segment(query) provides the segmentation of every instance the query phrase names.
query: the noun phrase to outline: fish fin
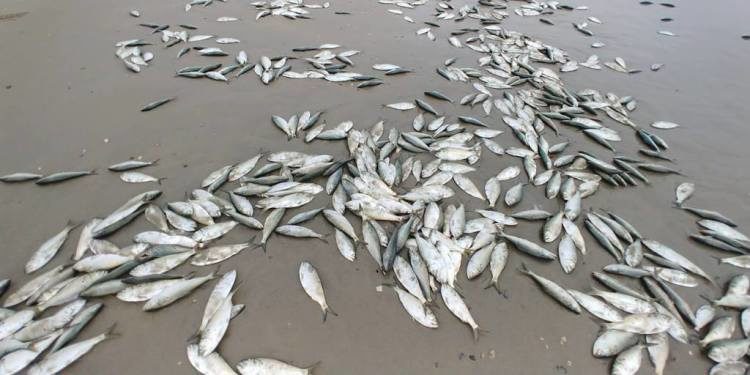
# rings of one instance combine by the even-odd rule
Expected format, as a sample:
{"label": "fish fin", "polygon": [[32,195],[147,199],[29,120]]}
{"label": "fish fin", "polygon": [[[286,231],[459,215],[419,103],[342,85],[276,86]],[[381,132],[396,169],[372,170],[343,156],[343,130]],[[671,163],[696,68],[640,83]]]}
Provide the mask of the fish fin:
{"label": "fish fin", "polygon": [[115,329],[117,324],[115,323],[113,323],[107,330],[104,334],[105,334],[106,338],[112,338],[121,336],[121,334],[117,332],[115,332]]}
{"label": "fish fin", "polygon": [[483,288],[484,289],[488,289],[494,285],[494,283],[492,279],[492,276],[490,276],[488,280],[486,280],[484,285]]}
{"label": "fish fin", "polygon": [[477,340],[478,342],[478,338],[481,336],[492,333],[489,330],[481,329],[477,326],[477,327],[472,329],[473,334],[475,343]]}
{"label": "fish fin", "polygon": [[521,267],[517,270],[524,274],[529,275],[531,275],[531,272],[526,265],[526,263],[525,262],[521,262]]}
{"label": "fish fin", "polygon": [[697,332],[690,332],[688,335],[688,343],[691,344],[696,345],[700,344],[701,339]]}
{"label": "fish fin", "polygon": [[159,177],[161,178],[157,178],[157,183],[158,185],[162,185],[162,180],[166,180],[168,178],[166,177]]}
{"label": "fish fin", "polygon": [[220,264],[218,265],[217,265],[213,272],[209,275],[213,278],[214,278],[218,275],[221,268],[221,264]]}
{"label": "fish fin", "polygon": [[326,310],[335,316],[340,316],[335,311],[330,308],[330,306],[328,306],[327,305]]}
{"label": "fish fin", "polygon": [[199,340],[200,336],[200,331],[197,331],[189,337],[188,338],[186,341],[186,343],[191,344],[197,344]]}
{"label": "fish fin", "polygon": [[71,219],[68,219],[66,223],[66,227],[70,228],[67,230],[71,231],[75,229],[79,226],[80,226],[80,223],[76,222]]}

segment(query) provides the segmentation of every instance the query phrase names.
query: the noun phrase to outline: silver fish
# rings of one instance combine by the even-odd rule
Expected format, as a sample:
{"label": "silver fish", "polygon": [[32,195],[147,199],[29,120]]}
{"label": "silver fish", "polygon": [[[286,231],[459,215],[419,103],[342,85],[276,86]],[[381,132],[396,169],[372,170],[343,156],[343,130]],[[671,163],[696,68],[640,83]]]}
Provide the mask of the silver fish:
{"label": "silver fish", "polygon": [[25,266],[25,271],[27,274],[35,272],[46,265],[58,252],[65,242],[71,230],[78,225],[68,223],[64,229],[43,243],[33,254]]}
{"label": "silver fish", "polygon": [[311,299],[319,304],[323,312],[323,321],[325,321],[328,313],[338,316],[328,305],[324,293],[322,284],[317,271],[309,262],[304,261],[300,263],[299,276],[300,282],[305,292]]}

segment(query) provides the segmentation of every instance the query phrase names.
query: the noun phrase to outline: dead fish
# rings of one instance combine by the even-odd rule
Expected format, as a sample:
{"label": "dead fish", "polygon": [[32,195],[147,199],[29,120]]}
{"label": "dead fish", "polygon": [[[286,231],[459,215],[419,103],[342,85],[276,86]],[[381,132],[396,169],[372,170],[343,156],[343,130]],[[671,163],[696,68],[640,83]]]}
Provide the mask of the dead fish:
{"label": "dead fish", "polygon": [[512,187],[506,192],[504,200],[506,205],[509,207],[515,206],[517,204],[523,199],[523,186],[526,185],[522,183],[518,183]]}
{"label": "dead fish", "polygon": [[410,293],[396,286],[392,286],[397,295],[398,298],[404,308],[414,320],[423,326],[429,328],[438,328],[438,324],[437,319],[432,311],[426,306],[416,297]]}
{"label": "dead fish", "polygon": [[658,313],[648,313],[646,314],[632,314],[625,317],[622,321],[618,322],[605,323],[604,326],[607,329],[614,329],[639,334],[655,334],[668,331],[672,318],[666,315]]}
{"label": "dead fish", "polygon": [[442,298],[445,304],[454,316],[455,316],[460,320],[471,327],[475,342],[478,338],[479,332],[479,327],[472,316],[462,297],[449,285],[442,285],[440,289]]}
{"label": "dead fish", "polygon": [[595,357],[609,357],[617,355],[626,349],[638,343],[639,335],[628,332],[616,330],[603,330],[594,342],[592,352]]}
{"label": "dead fish", "polygon": [[713,279],[704,271],[699,267],[683,256],[674,250],[656,241],[644,239],[642,242],[648,248],[655,253],[667,259],[676,263],[687,270],[700,276],[712,283],[714,283]]}
{"label": "dead fish", "polygon": [[675,203],[677,207],[681,207],[683,202],[690,198],[695,191],[695,187],[693,183],[688,182],[684,182],[677,186],[675,193]]}
{"label": "dead fish", "polygon": [[120,179],[124,182],[131,183],[135,183],[156,182],[161,184],[161,181],[166,178],[158,178],[139,172],[125,172],[119,175]]}
{"label": "dead fish", "polygon": [[7,183],[22,182],[31,181],[36,180],[42,177],[42,175],[33,173],[17,172],[19,173],[14,173],[6,175],[0,177],[0,181]]}
{"label": "dead fish", "polygon": [[41,178],[34,182],[38,185],[45,185],[64,181],[84,176],[92,175],[96,174],[96,170],[92,170],[88,171],[81,171],[63,172],[59,172],[48,175]]}
{"label": "dead fish", "polygon": [[58,252],[65,242],[71,230],[75,228],[78,224],[73,224],[69,222],[64,229],[43,243],[33,254],[25,266],[25,271],[27,274],[35,272],[46,265]]}
{"label": "dead fish", "polygon": [[152,161],[129,160],[109,166],[107,169],[111,171],[118,172],[122,172],[134,169],[150,166],[156,164],[160,159],[156,159]]}
{"label": "dead fish", "polygon": [[416,108],[416,104],[409,102],[400,102],[398,103],[393,103],[385,105],[385,106],[389,108],[403,111],[408,110],[410,110]]}
{"label": "dead fish", "polygon": [[251,242],[232,245],[218,245],[204,249],[196,253],[191,260],[191,264],[197,266],[205,266],[214,264],[225,261],[227,259],[236,255],[251,246]]}
{"label": "dead fish", "polygon": [[270,358],[251,358],[240,361],[236,366],[241,375],[266,374],[278,374],[301,375],[311,374],[316,364],[306,368],[299,368],[278,360]]}
{"label": "dead fish", "polygon": [[204,276],[196,277],[189,279],[179,279],[169,285],[148,300],[143,306],[143,311],[152,311],[163,308],[186,296],[205,283],[216,277],[215,272]]}
{"label": "dead fish", "polygon": [[36,375],[49,374],[53,374],[61,372],[67,368],[71,364],[92,350],[95,346],[104,341],[115,336],[114,331],[114,325],[105,332],[89,339],[70,344],[56,351],[49,354],[34,365],[28,369],[28,373]]}
{"label": "dead fish", "polygon": [[615,359],[612,365],[611,374],[614,375],[635,375],[640,368],[642,361],[642,353],[645,345],[637,344],[621,352]]}
{"label": "dead fish", "polygon": [[168,97],[170,98],[166,98],[151,102],[142,107],[140,111],[143,112],[147,112],[155,109],[163,105],[176,99],[176,97]]}
{"label": "dead fish", "polygon": [[305,292],[311,299],[319,304],[323,312],[323,321],[325,322],[328,313],[338,316],[327,304],[324,293],[322,284],[317,271],[309,262],[305,261],[300,263],[299,276],[300,282]]}
{"label": "dead fish", "polygon": [[527,254],[543,260],[553,260],[557,259],[557,255],[550,251],[538,245],[531,241],[518,237],[502,233],[501,232],[500,236],[508,241],[513,244],[515,248]]}
{"label": "dead fish", "polygon": [[581,314],[581,308],[576,300],[568,291],[552,281],[536,274],[528,269],[523,262],[520,271],[533,279],[542,289],[546,293],[561,304],[563,306],[577,314]]}
{"label": "dead fish", "polygon": [[723,223],[727,225],[732,227],[736,227],[737,225],[734,221],[730,219],[718,212],[714,211],[685,206],[683,204],[680,208],[690,213],[700,217],[704,219],[707,219]]}

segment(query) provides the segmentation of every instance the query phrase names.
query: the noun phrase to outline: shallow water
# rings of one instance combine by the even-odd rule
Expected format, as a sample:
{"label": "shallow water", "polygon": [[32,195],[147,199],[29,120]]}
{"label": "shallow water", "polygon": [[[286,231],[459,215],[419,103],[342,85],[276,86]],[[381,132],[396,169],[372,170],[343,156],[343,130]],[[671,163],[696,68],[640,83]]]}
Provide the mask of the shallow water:
{"label": "shallow water", "polygon": [[[254,21],[255,10],[238,0],[183,12],[184,1],[136,2],[8,0],[0,8],[0,14],[28,11],[27,15],[0,24],[0,173],[98,168],[101,174],[47,187],[24,184],[0,186],[0,235],[3,251],[0,276],[24,282],[23,266],[33,250],[70,220],[81,222],[106,214],[132,196],[153,186],[124,184],[105,166],[133,157],[160,158],[158,165],[142,171],[163,178],[164,202],[179,199],[211,171],[264,150],[295,150],[345,155],[342,143],[287,141],[269,121],[271,114],[289,115],[306,110],[323,110],[330,126],[349,119],[361,130],[384,118],[387,125],[408,129],[415,112],[397,113],[380,105],[422,97],[422,91],[437,89],[457,99],[473,90],[467,85],[462,92],[434,72],[446,58],[457,56],[459,66],[474,65],[477,55],[468,49],[453,49],[445,39],[458,25],[433,30],[438,38],[434,43],[413,34],[422,24],[409,24],[374,1],[333,1],[329,10],[311,10],[312,20],[292,21],[278,17]],[[589,273],[612,261],[585,232],[591,251],[573,275],[564,275],[558,263],[542,264],[514,253],[502,278],[503,296],[463,277],[458,281],[474,317],[486,333],[474,344],[469,329],[442,307],[435,311],[441,328],[431,331],[413,324],[390,291],[376,292],[375,287],[385,281],[364,251],[353,265],[340,257],[333,244],[273,237],[266,254],[248,251],[223,264],[222,270],[236,269],[244,283],[234,299],[248,307],[233,323],[219,350],[231,364],[250,356],[276,357],[304,366],[320,361],[317,373],[560,374],[605,373],[611,361],[592,358],[590,348],[598,329],[595,321],[569,313],[539,291],[528,278],[515,271],[521,262],[568,287],[586,291],[593,284]],[[718,210],[748,229],[750,213],[746,92],[750,75],[750,42],[741,40],[750,6],[746,1],[700,2],[677,1],[674,9],[622,0],[586,0],[572,3],[591,7],[589,11],[559,12],[550,17],[555,27],[514,15],[502,24],[565,50],[580,62],[597,53],[602,62],[621,57],[644,72],[628,76],[608,69],[593,71],[584,68],[561,75],[571,89],[593,88],[636,97],[639,107],[631,116],[639,125],[662,119],[683,125],[679,129],[652,132],[665,136],[678,166],[688,177],[652,175],[652,185],[633,189],[603,189],[585,204],[612,210],[634,223],[644,235],[675,247],[721,281],[741,271],[727,266],[717,267],[712,252],[687,240],[686,232],[695,231],[694,218],[671,207],[674,185],[689,179],[698,187],[690,205]],[[138,75],[128,72],[113,54],[115,41],[148,36],[151,30],[136,26],[140,22],[200,25],[199,33],[238,37],[243,43],[224,47],[232,51],[246,50],[251,59],[288,54],[293,47],[334,43],[362,51],[353,70],[369,74],[374,63],[392,63],[415,69],[411,74],[385,78],[385,85],[365,90],[323,81],[282,79],[266,87],[251,74],[228,85],[211,81],[173,78],[175,69],[207,61],[191,53],[178,61],[173,59],[180,47],[151,47],[157,58]],[[205,287],[187,299],[157,313],[141,313],[140,306],[107,299],[106,307],[81,336],[92,337],[116,321],[121,337],[103,344],[70,369],[70,373],[192,373],[185,355],[185,343],[199,323],[210,287]],[[319,309],[298,286],[297,267],[303,258],[312,262],[321,273],[330,305],[339,315],[322,324]],[[702,373],[710,365],[695,346],[673,343],[667,374]],[[483,157],[480,170],[469,176],[478,184],[517,159]],[[589,26],[597,36],[588,38],[570,26],[590,15],[605,22]],[[112,236],[122,246],[148,224],[141,220]],[[694,308],[703,303],[698,294],[717,295],[721,292],[702,286],[682,294]],[[557,207],[537,190],[526,196],[520,206]],[[151,101],[174,94],[179,99],[149,113],[137,109]],[[432,4],[404,11],[417,21],[432,19]],[[447,103],[430,101],[437,108],[455,115],[480,112]],[[576,148],[602,150],[581,136],[562,129]],[[617,150],[632,155],[639,147],[628,131]],[[512,233],[535,239],[538,224],[516,227]],[[78,239],[76,231],[54,263],[64,263]],[[245,241],[251,232],[235,230],[222,243]],[[309,227],[326,234],[330,228],[318,218]],[[240,22],[214,23],[219,16],[240,16]],[[673,30],[679,37],[658,36],[657,30]],[[653,62],[666,64],[658,73],[647,69]],[[465,199],[468,209],[481,208],[477,200]],[[588,47],[595,39],[608,45],[603,49]],[[141,19],[128,16],[129,9],[141,9]],[[313,206],[327,205],[327,197],[320,196]],[[641,373],[653,372],[645,357]],[[516,144],[506,132],[498,141]],[[667,16],[676,19],[669,24],[658,20]],[[352,15],[334,15],[333,11],[350,11]]]}

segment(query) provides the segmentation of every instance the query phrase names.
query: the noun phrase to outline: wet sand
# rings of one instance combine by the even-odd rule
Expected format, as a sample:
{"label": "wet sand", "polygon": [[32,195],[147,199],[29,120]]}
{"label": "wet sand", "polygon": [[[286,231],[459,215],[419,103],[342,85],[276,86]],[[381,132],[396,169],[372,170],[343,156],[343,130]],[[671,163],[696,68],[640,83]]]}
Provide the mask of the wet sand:
{"label": "wet sand", "polygon": [[[328,10],[311,10],[312,20],[291,21],[280,17],[254,22],[255,11],[244,2],[233,0],[184,13],[184,1],[70,1],[10,0],[0,5],[0,14],[28,11],[28,15],[0,23],[0,174],[97,168],[101,174],[47,187],[26,184],[0,185],[0,237],[3,249],[0,277],[12,279],[16,286],[28,280],[22,269],[32,251],[70,220],[81,222],[106,215],[130,197],[156,185],[129,185],[105,170],[106,166],[133,157],[160,158],[158,165],[143,171],[164,178],[160,202],[180,199],[214,169],[246,158],[261,150],[293,150],[344,155],[344,143],[288,141],[269,123],[271,114],[289,115],[306,110],[324,110],[329,125],[352,119],[361,130],[384,118],[388,125],[408,129],[415,111],[402,113],[380,108],[384,104],[421,97],[424,90],[437,89],[456,97],[466,95],[434,72],[449,57],[474,65],[476,52],[452,48],[445,39],[458,26],[435,29],[436,43],[413,34],[421,25],[409,24],[374,1],[334,1]],[[594,284],[589,274],[612,261],[586,232],[591,250],[574,274],[565,276],[557,263],[543,264],[514,253],[502,278],[503,295],[482,288],[484,278],[470,283],[462,273],[459,283],[475,318],[485,332],[475,344],[469,330],[442,306],[436,310],[440,329],[428,330],[411,321],[392,293],[374,289],[385,280],[364,251],[353,264],[343,259],[332,244],[273,237],[266,254],[250,250],[221,265],[223,271],[236,268],[244,283],[234,299],[248,307],[233,323],[219,350],[232,365],[249,356],[275,357],[303,366],[320,361],[318,374],[460,374],[604,374],[611,362],[591,357],[591,345],[599,327],[593,320],[566,312],[515,269],[522,263],[571,288],[587,290]],[[581,68],[562,77],[572,89],[594,88],[637,97],[639,108],[630,116],[642,125],[658,120],[678,122],[682,128],[654,132],[667,138],[672,156],[687,176],[652,176],[653,185],[632,189],[604,189],[585,201],[585,206],[611,209],[635,224],[643,234],[678,249],[722,282],[741,270],[715,264],[712,252],[689,241],[685,233],[695,230],[694,218],[671,207],[674,185],[691,180],[698,188],[691,205],[717,210],[736,220],[745,231],[750,224],[750,179],[746,93],[750,75],[750,42],[741,40],[750,4],[737,0],[720,3],[676,1],[675,9],[620,0],[575,1],[591,10],[550,15],[556,26],[541,25],[537,17],[523,18],[513,15],[502,24],[565,50],[579,62],[595,52],[603,62],[618,56],[645,72],[632,75]],[[201,33],[238,37],[243,43],[226,48],[232,51],[246,50],[251,59],[288,54],[293,47],[334,43],[363,52],[355,58],[355,71],[371,74],[370,65],[387,62],[415,69],[413,74],[387,78],[385,84],[366,91],[324,81],[283,79],[266,87],[252,75],[229,84],[172,77],[178,67],[205,63],[206,59],[191,55],[176,61],[178,46],[165,50],[156,45],[154,63],[137,75],[127,71],[113,54],[115,41],[148,36],[149,30],[136,25],[140,22],[199,24]],[[198,326],[210,286],[157,313],[141,313],[141,306],[106,298],[106,308],[81,335],[89,338],[116,322],[119,337],[96,348],[67,372],[82,374],[150,374],[193,373],[185,355],[186,341]],[[300,260],[310,260],[320,271],[330,306],[340,315],[322,324],[320,310],[298,286],[297,270]],[[672,342],[667,374],[705,373],[710,365],[696,347]],[[517,160],[484,156],[472,178],[481,182]],[[693,290],[678,289],[694,308],[703,303],[700,294],[717,295],[721,291],[702,286]],[[110,238],[122,246],[148,225],[141,219]],[[537,188],[525,197],[520,207],[556,208]],[[596,15],[604,24],[591,26],[597,37],[585,37],[570,25]],[[175,94],[178,100],[150,113],[137,110],[150,101]],[[630,132],[617,149],[633,156],[639,146]],[[579,135],[568,133],[574,148],[602,150]],[[514,228],[514,234],[537,239],[538,223]],[[417,21],[431,19],[432,5],[406,12]],[[445,103],[433,105],[454,115],[480,112]],[[62,264],[77,242],[77,230],[53,263]],[[252,232],[235,229],[221,244],[247,240]],[[318,218],[309,226],[324,233],[331,229]],[[241,17],[241,22],[217,23],[219,16]],[[589,48],[594,39],[608,44],[603,50]],[[647,70],[653,62],[666,64],[658,73]],[[655,33],[665,28],[680,35],[672,38]],[[480,208],[478,200],[464,199],[468,209]],[[141,9],[142,18],[128,17],[129,9]],[[324,206],[329,198],[320,196],[313,206]],[[645,357],[641,373],[653,373]],[[517,143],[505,132],[500,143]],[[669,16],[676,20],[663,25],[658,19]],[[351,11],[351,16],[334,15],[333,11]]]}

